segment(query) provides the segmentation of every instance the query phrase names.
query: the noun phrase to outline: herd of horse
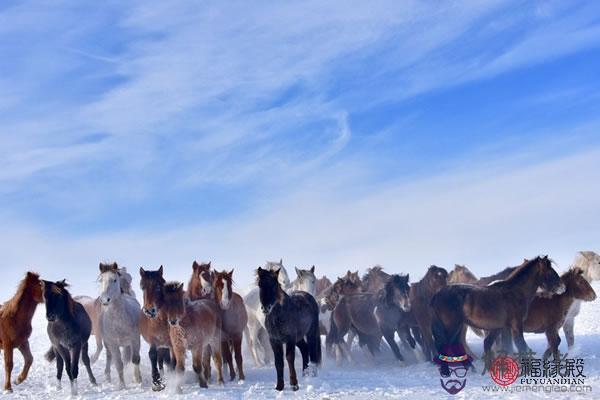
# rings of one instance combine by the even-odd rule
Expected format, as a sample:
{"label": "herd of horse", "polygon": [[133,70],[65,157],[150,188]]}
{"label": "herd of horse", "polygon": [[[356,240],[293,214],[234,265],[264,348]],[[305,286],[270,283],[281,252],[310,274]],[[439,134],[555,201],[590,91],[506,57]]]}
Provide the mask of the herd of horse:
{"label": "herd of horse", "polygon": [[[193,262],[191,277],[185,289],[183,282],[166,282],[162,265],[156,270],[139,269],[143,303],[139,304],[132,286],[132,275],[115,263],[100,263],[99,268],[100,295],[72,297],[65,280],[54,282],[41,279],[37,273],[27,272],[13,297],[0,307],[0,348],[4,354],[5,376],[4,391],[12,391],[13,351],[18,348],[24,359],[23,369],[14,382],[18,385],[26,379],[33,360],[29,344],[34,313],[38,304],[45,303],[48,335],[52,347],[46,352],[46,359],[56,363],[56,376],[59,386],[64,369],[70,381],[72,394],[76,394],[79,362],[83,362],[92,385],[97,383],[90,365],[97,361],[104,348],[106,353],[105,380],[111,383],[111,368],[117,369],[119,388],[125,388],[124,366],[132,364],[134,383],[141,383],[140,359],[141,337],[148,343],[153,391],[165,389],[165,367],[174,372],[176,392],[182,392],[186,352],[191,351],[193,370],[201,387],[207,387],[211,380],[223,385],[223,363],[227,366],[230,380],[245,380],[241,341],[245,335],[248,349],[257,367],[273,363],[276,370],[276,390],[284,390],[284,354],[288,364],[290,388],[298,391],[298,380],[295,368],[296,347],[302,357],[302,376],[316,376],[322,357],[321,342],[324,335],[325,352],[339,364],[353,361],[352,346],[355,339],[375,358],[380,354],[382,338],[402,365],[407,352],[422,352],[424,360],[432,361],[447,344],[460,344],[475,358],[466,340],[468,327],[484,338],[484,372],[489,367],[495,349],[511,353],[515,346],[519,352],[529,351],[523,332],[545,333],[548,343],[544,357],[559,357],[559,329],[563,328],[569,348],[574,345],[574,322],[582,301],[593,301],[597,297],[589,282],[600,279],[600,256],[592,251],[578,252],[570,269],[558,275],[549,256],[537,256],[488,277],[478,278],[464,266],[456,265],[452,272],[437,266],[430,266],[421,280],[411,283],[408,274],[390,274],[378,266],[369,268],[363,276],[351,271],[331,282],[326,276],[317,279],[314,267],[295,270],[297,278],[291,282],[282,260],[256,268],[256,284],[243,296],[233,290],[233,271],[217,271],[208,263]],[[91,359],[88,354],[88,339],[95,335],[96,349]]]}

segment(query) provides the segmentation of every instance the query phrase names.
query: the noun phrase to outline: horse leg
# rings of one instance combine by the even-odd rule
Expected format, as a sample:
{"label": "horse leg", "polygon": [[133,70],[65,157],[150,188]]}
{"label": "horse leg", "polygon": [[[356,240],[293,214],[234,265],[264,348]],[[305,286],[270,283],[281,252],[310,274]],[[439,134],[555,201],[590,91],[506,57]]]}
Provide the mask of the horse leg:
{"label": "horse leg", "polygon": [[211,381],[211,366],[210,362],[212,355],[212,350],[209,344],[203,350],[203,369],[204,379],[205,379],[207,383]]}
{"label": "horse leg", "polygon": [[563,327],[563,331],[565,335],[567,342],[569,350],[573,347],[574,343],[574,318],[569,318],[565,320]]}
{"label": "horse leg", "polygon": [[346,343],[347,347],[351,349],[352,347],[352,345],[356,336],[356,333],[352,330],[350,330],[347,335]]}
{"label": "horse leg", "polygon": [[140,361],[141,359],[140,354],[141,340],[139,334],[134,337],[131,347],[131,360],[133,364],[134,368],[134,379],[135,383],[140,384],[142,383],[142,379],[140,369]]}
{"label": "horse leg", "polygon": [[151,365],[152,383],[152,391],[159,391],[164,389],[164,385],[161,380],[160,374],[158,370],[157,364],[158,358],[158,351],[155,345],[153,343],[149,349],[148,353]]}
{"label": "horse leg", "polygon": [[529,348],[523,337],[523,324],[521,320],[516,319],[512,324],[512,334],[514,342],[518,349],[519,353],[525,353],[529,351]]}
{"label": "horse leg", "polygon": [[71,395],[76,396],[78,395],[77,381],[79,369],[79,360],[81,352],[81,344],[76,344],[70,351],[71,376]]}
{"label": "horse leg", "polygon": [[176,393],[181,394],[182,390],[181,386],[184,379],[185,369],[185,353],[186,349],[181,345],[177,345],[173,349],[175,355],[176,365]]}
{"label": "horse leg", "polygon": [[113,353],[113,361],[116,366],[119,378],[119,389],[125,389],[126,387],[124,377],[124,366],[122,358],[120,349],[118,345],[114,345],[111,349],[111,353]]}
{"label": "horse leg", "polygon": [[[460,339],[464,349],[465,349],[466,354],[470,355],[475,361],[478,358],[469,346],[467,341],[466,338],[468,327],[465,323],[463,326],[461,333],[461,339]],[[473,369],[475,368],[472,363],[471,366]]]}
{"label": "horse leg", "polygon": [[108,383],[111,383],[111,372],[112,356],[112,352],[111,354],[110,349],[105,342],[106,353],[105,374],[105,378]]}
{"label": "horse leg", "polygon": [[405,325],[403,326],[398,326],[397,331],[400,338],[403,344],[407,345],[412,349],[414,350],[416,346],[416,342],[412,335],[411,336],[410,329]]}
{"label": "horse leg", "polygon": [[295,347],[296,347],[294,342],[291,341],[286,343],[286,357],[288,365],[289,373],[290,384],[293,391],[297,391],[299,389],[296,372],[295,367]]}
{"label": "horse leg", "polygon": [[99,332],[95,334],[96,348],[95,352],[92,357],[91,360],[92,363],[95,363],[98,359],[100,355],[103,348],[103,341],[101,336]]}
{"label": "horse leg", "polygon": [[270,346],[266,345],[268,344],[270,340],[268,336],[268,334],[265,328],[261,327],[259,329],[259,340],[260,346],[262,349],[264,356],[264,362],[267,366],[268,365],[272,362],[271,355],[272,354],[269,350]]}
{"label": "horse leg", "polygon": [[230,376],[230,380],[233,381],[234,380],[236,375],[233,363],[233,359],[230,346],[228,340],[222,340],[221,343],[221,352],[224,359],[229,369]]}
{"label": "horse leg", "polygon": [[69,379],[71,383],[73,379],[72,372],[73,372],[71,360],[71,355],[68,349],[61,345],[59,345],[55,347],[55,349],[56,353],[60,354],[64,362],[65,369],[69,378]]}
{"label": "horse leg", "polygon": [[217,383],[223,385],[224,383],[223,375],[222,371],[223,367],[222,356],[220,348],[218,341],[213,347],[214,347],[214,351],[212,353],[213,361],[214,361],[217,372]]}
{"label": "horse leg", "polygon": [[203,358],[203,344],[193,350],[192,359],[193,369],[197,376],[200,387],[204,388],[208,388],[207,382],[204,375],[202,370]]}
{"label": "horse leg", "polygon": [[259,358],[257,353],[257,349],[256,348],[257,344],[253,338],[249,328],[247,327],[245,328],[244,329],[244,335],[246,338],[247,344],[256,367],[261,367],[262,363]]}
{"label": "horse leg", "polygon": [[499,328],[495,330],[489,331],[484,340],[484,367],[482,372],[482,376],[490,368],[493,357],[493,352],[492,347],[495,341],[501,330]]}
{"label": "horse leg", "polygon": [[8,392],[12,392],[11,379],[11,375],[13,367],[13,349],[10,343],[6,343],[3,350],[4,350],[5,377],[4,391]]}
{"label": "horse leg", "polygon": [[57,375],[56,373],[57,383],[57,388],[61,390],[61,382],[64,366],[64,362],[62,357],[58,351],[55,351],[56,361]]}
{"label": "horse leg", "polygon": [[270,341],[273,352],[275,365],[277,376],[276,391],[282,391],[284,387],[284,374],[283,367],[284,369],[283,354],[283,343],[275,340]]}
{"label": "horse leg", "polygon": [[234,337],[233,341],[233,345],[235,354],[235,359],[237,367],[239,378],[239,380],[245,380],[245,376],[243,367],[242,344],[242,336],[240,333],[238,336]]}
{"label": "horse leg", "polygon": [[543,357],[545,361],[552,353],[555,360],[559,360],[560,357],[558,349],[561,340],[557,329],[549,329],[545,332],[548,342],[548,346]]}
{"label": "horse leg", "polygon": [[28,341],[25,341],[22,345],[18,347],[19,350],[23,356],[24,360],[24,365],[22,371],[19,375],[15,383],[17,385],[23,382],[27,377],[31,366],[33,361],[33,358]]}
{"label": "horse leg", "polygon": [[92,385],[96,386],[98,384],[97,383],[92,371],[91,366],[90,360],[88,352],[89,350],[87,341],[84,341],[82,347],[82,360],[87,371],[88,376],[90,381]]}
{"label": "horse leg", "polygon": [[301,353],[302,359],[302,375],[307,377],[308,373],[307,372],[309,364],[308,345],[304,339],[299,340],[296,344]]}
{"label": "horse leg", "polygon": [[396,342],[394,337],[395,333],[394,331],[387,328],[382,330],[383,335],[393,352],[396,357],[400,362],[404,362],[404,359],[400,352],[399,348]]}

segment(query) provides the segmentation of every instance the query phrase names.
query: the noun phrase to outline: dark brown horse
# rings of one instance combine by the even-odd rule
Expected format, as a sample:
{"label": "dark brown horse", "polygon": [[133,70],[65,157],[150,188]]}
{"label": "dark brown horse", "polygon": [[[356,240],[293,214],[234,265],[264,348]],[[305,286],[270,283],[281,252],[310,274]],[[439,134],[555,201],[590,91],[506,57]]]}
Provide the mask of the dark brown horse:
{"label": "dark brown horse", "polygon": [[206,299],[214,299],[214,295],[212,283],[213,281],[213,272],[211,269],[211,262],[205,263],[199,263],[194,260],[192,267],[192,275],[188,283],[187,295],[191,300]]}
{"label": "dark brown horse", "polygon": [[237,366],[239,380],[244,380],[245,376],[243,367],[242,346],[242,339],[244,330],[246,327],[248,319],[247,312],[242,297],[233,291],[233,279],[232,281],[233,269],[229,272],[215,272],[214,275],[213,285],[215,293],[215,299],[221,310],[222,324],[222,343],[221,350],[224,358],[229,367],[230,379],[234,380],[236,376],[232,358],[232,352],[235,353],[235,359]]}
{"label": "dark brown horse", "polygon": [[316,280],[315,287],[315,297],[318,298],[321,293],[326,289],[332,285],[332,282],[325,275]]}
{"label": "dark brown horse", "polygon": [[436,355],[436,351],[431,328],[432,316],[432,312],[430,306],[431,300],[435,294],[447,285],[447,281],[448,275],[447,271],[443,268],[432,265],[429,267],[427,272],[421,280],[411,285],[410,296],[411,312],[418,326],[420,332],[422,343],[422,349],[426,360],[431,360]]}
{"label": "dark brown horse", "polygon": [[448,278],[448,284],[460,283],[473,284],[477,284],[478,279],[466,266],[455,264],[454,269],[449,273]]}
{"label": "dark brown horse", "polygon": [[222,362],[220,349],[221,341],[221,329],[220,312],[215,306],[214,302],[206,300],[188,301],[184,296],[183,283],[171,282],[164,285],[164,301],[163,306],[169,325],[170,338],[176,361],[177,382],[176,387],[177,392],[181,393],[181,386],[185,369],[185,356],[186,350],[191,350],[193,368],[200,386],[206,388],[208,379],[208,371],[203,370],[203,353],[206,347],[210,345],[217,369],[218,383],[223,383],[222,370]]}
{"label": "dark brown horse", "polygon": [[377,293],[382,290],[391,277],[391,275],[384,272],[381,266],[377,265],[375,267],[369,268],[365,274],[362,279],[362,291],[370,293]]}
{"label": "dark brown horse", "polygon": [[173,367],[172,361],[170,355],[171,343],[169,333],[169,329],[166,314],[163,308],[164,302],[164,286],[166,282],[163,276],[163,265],[156,271],[147,271],[140,267],[140,286],[143,293],[143,299],[142,314],[140,318],[140,332],[145,341],[149,344],[149,355],[152,371],[152,390],[159,391],[164,389],[165,385],[162,379],[164,366],[165,362],[169,367]]}
{"label": "dark brown horse", "polygon": [[583,275],[583,270],[575,268],[566,272],[561,276],[561,280],[564,284],[566,289],[564,293],[547,297],[542,297],[538,296],[530,303],[528,314],[523,324],[525,332],[545,333],[548,341],[548,347],[543,357],[546,358],[552,353],[555,359],[559,359],[558,347],[561,341],[558,331],[563,325],[569,309],[575,300],[592,301],[596,300],[596,293]]}
{"label": "dark brown horse", "polygon": [[487,369],[492,358],[491,347],[499,333],[505,328],[510,328],[516,345],[520,352],[526,352],[528,347],[523,337],[523,322],[527,315],[530,303],[534,300],[537,291],[539,287],[547,291],[561,293],[564,289],[564,285],[551,265],[551,260],[546,256],[536,258],[519,267],[505,280],[498,281],[483,287],[465,284],[449,285],[438,292],[433,298],[431,302],[435,317],[433,323],[437,349],[441,349],[444,345],[462,342],[462,334],[465,323],[488,331],[484,343],[484,356]]}
{"label": "dark brown horse", "polygon": [[28,373],[33,361],[33,357],[30,350],[29,340],[32,330],[31,322],[36,308],[38,304],[43,302],[43,297],[41,281],[38,274],[32,272],[28,272],[19,285],[16,294],[8,301],[3,304],[0,308],[0,345],[4,353],[5,379],[4,390],[8,392],[12,392],[11,380],[11,375],[13,367],[13,352],[15,348],[19,349],[24,358],[24,366],[15,383],[20,385],[27,377]]}
{"label": "dark brown horse", "polygon": [[398,360],[403,361],[403,358],[397,345],[394,338],[396,332],[398,332],[399,337],[413,348],[415,347],[415,342],[410,332],[410,327],[406,320],[410,310],[410,296],[409,275],[391,275],[384,287],[378,293],[375,311],[375,314],[381,333],[388,343]]}
{"label": "dark brown horse", "polygon": [[[316,376],[317,368],[321,362],[321,345],[319,331],[319,308],[313,296],[306,292],[300,291],[295,291],[288,295],[281,287],[279,280],[279,270],[272,271],[258,267],[257,272],[257,280],[261,309],[265,314],[265,323],[274,356],[277,378],[276,390],[281,391],[284,387],[284,364],[283,359],[284,347],[289,370],[290,385],[294,391],[299,390],[295,367],[295,348],[298,347],[302,356],[302,366],[303,374],[310,373]],[[312,365],[312,370],[309,370],[309,361]]]}

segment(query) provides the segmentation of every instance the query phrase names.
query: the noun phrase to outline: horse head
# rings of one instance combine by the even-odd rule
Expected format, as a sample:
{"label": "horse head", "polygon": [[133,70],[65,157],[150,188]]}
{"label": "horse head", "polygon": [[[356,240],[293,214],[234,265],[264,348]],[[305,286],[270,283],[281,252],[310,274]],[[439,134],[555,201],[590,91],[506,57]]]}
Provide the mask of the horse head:
{"label": "horse head", "polygon": [[46,306],[46,318],[49,322],[53,322],[61,316],[68,315],[73,315],[73,302],[69,293],[67,290],[68,285],[65,280],[54,282],[42,280],[40,286],[42,289],[44,302]]}
{"label": "horse head", "polygon": [[575,299],[586,301],[594,301],[596,298],[596,294],[590,283],[586,280],[584,276],[584,271],[580,268],[576,267],[571,269],[562,275],[561,279],[566,287],[566,292],[571,293]]}
{"label": "horse head", "polygon": [[424,278],[427,284],[432,291],[432,292],[436,292],[447,285],[448,279],[448,272],[444,268],[433,265],[429,267],[429,268]]}
{"label": "horse head", "polygon": [[474,283],[478,281],[477,277],[465,266],[456,264],[455,265],[454,269],[449,273],[448,278],[448,283],[470,283],[468,284]]}
{"label": "horse head", "polygon": [[406,312],[410,311],[410,296],[409,275],[393,275],[384,286],[383,293],[385,303],[395,306]]}
{"label": "horse head", "polygon": [[296,267],[295,269],[297,276],[296,284],[295,288],[298,290],[302,290],[314,295],[316,291],[316,277],[314,273],[315,271],[315,267],[314,265],[309,269],[300,269]]}
{"label": "horse head", "polygon": [[168,322],[170,326],[178,326],[185,315],[185,301],[184,296],[183,283],[177,282],[170,282],[165,284],[163,288],[164,310]]}
{"label": "horse head", "polygon": [[229,309],[231,300],[233,293],[232,288],[233,280],[232,282],[233,269],[227,273],[227,271],[215,272],[213,280],[213,285],[215,292],[215,297],[217,302],[221,308],[225,310]]}
{"label": "horse head", "polygon": [[103,271],[102,267],[100,267],[101,273],[99,277],[100,287],[100,301],[103,306],[107,306],[114,300],[119,298],[123,295],[121,285],[120,275],[117,269],[107,269]]}
{"label": "horse head", "polygon": [[565,289],[565,285],[561,280],[559,275],[552,267],[552,260],[546,255],[544,256],[539,256],[525,264],[526,265],[520,268],[527,268],[528,265],[535,264],[535,268],[537,268],[538,287],[547,292],[558,294],[564,293]]}
{"label": "horse head", "polygon": [[259,288],[259,297],[261,305],[261,309],[264,314],[268,314],[278,304],[282,304],[285,297],[279,281],[280,270],[269,270],[259,267],[257,270],[257,284]]}
{"label": "horse head", "polygon": [[143,305],[142,310],[147,317],[154,318],[158,315],[158,310],[162,307],[164,299],[163,294],[163,289],[165,282],[163,275],[163,266],[161,265],[159,269],[155,271],[147,271],[142,267],[140,267],[140,287],[143,292]]}
{"label": "horse head", "polygon": [[195,260],[192,266],[193,272],[192,277],[190,283],[190,292],[194,291],[196,293],[190,293],[190,295],[194,295],[200,297],[206,297],[210,296],[213,292],[213,288],[212,284],[213,280],[213,273],[211,269],[211,262],[198,264]]}

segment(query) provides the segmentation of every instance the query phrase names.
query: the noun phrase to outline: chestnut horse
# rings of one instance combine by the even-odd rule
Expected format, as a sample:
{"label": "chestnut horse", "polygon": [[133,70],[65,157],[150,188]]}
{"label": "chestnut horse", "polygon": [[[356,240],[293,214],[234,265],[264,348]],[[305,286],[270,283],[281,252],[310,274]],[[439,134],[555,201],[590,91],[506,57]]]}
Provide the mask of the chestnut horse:
{"label": "chestnut horse", "polygon": [[169,334],[176,361],[176,368],[177,376],[176,391],[180,393],[185,370],[185,358],[186,350],[191,350],[193,369],[197,376],[199,384],[202,388],[207,388],[208,372],[205,367],[203,372],[204,352],[207,346],[211,346],[217,369],[218,383],[223,384],[222,369],[222,362],[220,349],[221,341],[221,324],[219,312],[212,301],[206,300],[189,301],[184,294],[183,283],[171,282],[164,285],[164,299],[163,308],[169,324]]}
{"label": "chestnut horse", "polygon": [[332,285],[332,282],[328,279],[329,278],[325,275],[315,281],[315,296],[316,298],[326,289]]}
{"label": "chestnut horse", "polygon": [[38,304],[43,302],[43,296],[41,282],[38,274],[32,272],[28,272],[19,285],[15,295],[0,307],[0,347],[4,352],[5,377],[4,390],[7,392],[12,392],[11,380],[11,375],[13,367],[13,352],[14,348],[18,348],[24,358],[24,366],[15,383],[20,385],[27,377],[28,373],[33,361],[33,357],[30,351],[29,340],[32,330],[31,322],[36,308]]}
{"label": "chestnut horse", "polygon": [[564,284],[566,289],[564,293],[558,295],[554,295],[549,298],[538,296],[532,301],[529,307],[529,311],[523,325],[525,332],[545,333],[548,341],[548,347],[544,354],[545,360],[552,353],[556,361],[559,358],[558,347],[561,341],[558,332],[563,325],[570,309],[572,305],[576,300],[583,301],[593,301],[597,298],[595,292],[584,276],[584,271],[579,268],[573,268],[566,272],[561,276],[561,280]]}
{"label": "chestnut horse", "polygon": [[208,299],[214,299],[213,286],[212,287],[213,278],[213,274],[211,270],[211,262],[205,263],[199,263],[194,261],[192,265],[192,275],[188,283],[187,294],[191,300]]}
{"label": "chestnut horse", "polygon": [[293,292],[288,295],[281,286],[279,282],[279,270],[271,271],[258,267],[257,272],[257,282],[259,290],[259,297],[262,311],[265,315],[265,323],[274,356],[277,378],[276,390],[282,391],[284,387],[284,364],[283,359],[284,347],[289,370],[290,385],[294,391],[298,390],[298,382],[295,369],[295,346],[301,351],[303,375],[309,372],[309,362],[313,364],[311,373],[316,376],[316,368],[321,362],[321,345],[319,331],[319,311],[317,303],[313,296],[306,292],[300,291]]}
{"label": "chestnut horse", "polygon": [[488,331],[484,343],[485,372],[489,367],[492,357],[491,347],[499,333],[505,328],[510,328],[516,345],[520,352],[525,352],[529,349],[523,337],[523,323],[528,313],[529,306],[534,299],[539,286],[546,291],[560,293],[564,292],[565,287],[556,271],[552,268],[551,261],[547,256],[539,256],[517,268],[506,280],[498,281],[483,287],[465,284],[449,285],[442,289],[433,297],[431,304],[434,314],[433,329],[438,350],[447,344],[460,343],[465,323]]}
{"label": "chestnut horse", "polygon": [[156,271],[147,271],[140,267],[140,286],[143,293],[143,301],[142,314],[140,318],[140,331],[142,336],[149,345],[149,355],[152,371],[152,390],[159,391],[164,389],[165,385],[161,376],[164,376],[163,369],[164,362],[170,367],[174,367],[170,355],[171,343],[169,333],[169,328],[166,315],[163,309],[164,299],[163,290],[166,282],[163,276],[163,265]]}
{"label": "chestnut horse", "polygon": [[448,279],[448,284],[461,283],[473,284],[477,284],[478,279],[467,267],[463,265],[456,264],[453,270],[449,272]]}
{"label": "chestnut horse", "polygon": [[229,272],[215,272],[214,275],[213,285],[215,293],[215,299],[221,310],[222,324],[222,344],[221,348],[222,354],[229,368],[230,375],[230,379],[234,380],[236,376],[233,364],[232,355],[232,348],[235,355],[235,359],[237,366],[239,381],[244,380],[245,376],[243,368],[242,347],[242,337],[247,324],[248,318],[245,306],[242,297],[233,291],[232,285],[233,283],[232,279],[233,269]]}

